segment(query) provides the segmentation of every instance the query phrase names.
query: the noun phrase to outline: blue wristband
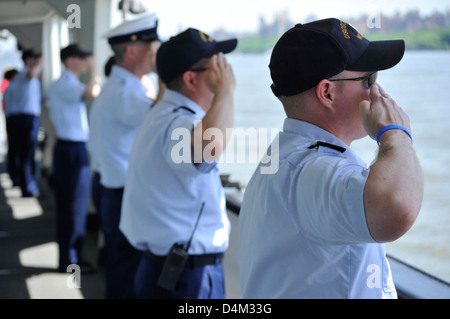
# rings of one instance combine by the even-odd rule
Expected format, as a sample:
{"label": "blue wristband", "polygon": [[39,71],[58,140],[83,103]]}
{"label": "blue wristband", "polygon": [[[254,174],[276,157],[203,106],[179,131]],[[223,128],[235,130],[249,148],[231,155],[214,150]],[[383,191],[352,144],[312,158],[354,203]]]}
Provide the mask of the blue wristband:
{"label": "blue wristband", "polygon": [[376,139],[378,145],[380,145],[380,138],[382,134],[389,130],[394,129],[399,129],[403,131],[410,137],[412,143],[413,140],[412,137],[410,133],[407,129],[402,126],[398,125],[388,125],[384,127],[378,132]]}

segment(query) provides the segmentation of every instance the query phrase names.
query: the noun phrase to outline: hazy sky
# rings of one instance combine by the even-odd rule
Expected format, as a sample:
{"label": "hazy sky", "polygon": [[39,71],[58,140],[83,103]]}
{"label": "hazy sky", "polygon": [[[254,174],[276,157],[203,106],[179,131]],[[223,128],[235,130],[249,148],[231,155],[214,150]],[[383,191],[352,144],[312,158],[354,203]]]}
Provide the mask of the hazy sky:
{"label": "hazy sky", "polygon": [[373,15],[378,13],[391,14],[397,11],[407,11],[413,9],[417,9],[425,15],[436,10],[443,11],[450,8],[450,2],[446,0],[311,0],[224,0],[220,1],[214,0],[144,0],[149,10],[158,14],[160,20],[159,31],[162,36],[169,36],[188,27],[193,27],[209,33],[221,27],[230,31],[257,31],[260,16],[264,17],[268,22],[272,21],[273,14],[286,12],[293,21],[300,22],[313,13],[317,18],[339,17],[350,17],[365,13]]}

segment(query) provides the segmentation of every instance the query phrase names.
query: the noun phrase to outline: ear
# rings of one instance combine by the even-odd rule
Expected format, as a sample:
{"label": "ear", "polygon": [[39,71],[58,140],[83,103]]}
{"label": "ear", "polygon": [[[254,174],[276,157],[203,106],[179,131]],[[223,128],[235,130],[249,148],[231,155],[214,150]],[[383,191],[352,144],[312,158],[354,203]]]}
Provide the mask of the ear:
{"label": "ear", "polygon": [[65,67],[70,69],[71,68],[73,67],[73,60],[70,56],[69,58],[66,58],[66,59],[63,64],[64,64]]}
{"label": "ear", "polygon": [[195,72],[190,71],[186,71],[183,75],[183,81],[186,88],[187,89],[190,91],[196,91],[197,87],[197,81]]}
{"label": "ear", "polygon": [[124,55],[128,56],[132,58],[134,57],[135,53],[136,46],[132,45],[127,45],[125,48],[125,50]]}
{"label": "ear", "polygon": [[322,105],[328,108],[332,108],[334,103],[336,99],[336,84],[328,80],[324,79],[325,80],[320,81],[315,90],[316,96]]}

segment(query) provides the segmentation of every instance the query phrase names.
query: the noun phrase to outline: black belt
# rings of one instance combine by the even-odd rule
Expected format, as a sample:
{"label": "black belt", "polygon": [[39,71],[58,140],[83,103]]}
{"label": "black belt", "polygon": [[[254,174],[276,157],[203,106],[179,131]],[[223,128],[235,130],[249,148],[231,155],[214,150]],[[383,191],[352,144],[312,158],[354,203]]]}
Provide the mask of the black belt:
{"label": "black belt", "polygon": [[[222,262],[224,253],[218,253],[216,254],[191,255],[190,254],[187,261],[185,267],[191,268],[198,267],[202,267],[208,265],[218,265]],[[147,250],[145,252],[145,256],[150,259],[157,262],[163,264],[167,256],[158,256]]]}
{"label": "black belt", "polygon": [[116,188],[111,188],[105,187],[102,185],[104,190],[112,193],[118,194],[122,194],[124,191],[124,187]]}
{"label": "black belt", "polygon": [[40,118],[37,115],[21,113],[16,113],[8,115],[8,118],[16,117],[17,118],[30,118],[28,117],[36,118]]}
{"label": "black belt", "polygon": [[82,141],[76,141],[60,139],[58,137],[57,141],[58,143],[70,145],[77,145],[86,144],[86,142]]}

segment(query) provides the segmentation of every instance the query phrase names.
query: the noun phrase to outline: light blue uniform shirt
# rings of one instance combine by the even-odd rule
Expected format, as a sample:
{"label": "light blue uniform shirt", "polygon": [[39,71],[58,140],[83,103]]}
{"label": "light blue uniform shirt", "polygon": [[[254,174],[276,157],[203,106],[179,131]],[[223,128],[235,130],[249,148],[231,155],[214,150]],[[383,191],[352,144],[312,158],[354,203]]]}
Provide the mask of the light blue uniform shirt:
{"label": "light blue uniform shirt", "polygon": [[182,162],[178,157],[181,143],[187,147],[183,151],[190,150],[191,140],[190,133],[196,124],[206,114],[196,103],[175,91],[167,90],[162,101],[154,106],[138,133],[133,146],[122,205],[120,228],[131,244],[141,250],[148,250],[157,255],[167,255],[171,246],[175,243],[187,243],[192,233],[203,201],[205,205],[188,253],[197,255],[224,252],[228,246],[230,223],[226,214],[224,192],[215,162],[209,164],[205,162],[195,168],[190,159]]}
{"label": "light blue uniform shirt", "polygon": [[88,148],[94,160],[94,169],[98,169],[101,177],[101,183],[104,187],[111,188],[120,188],[124,186],[126,173],[128,168],[129,157],[134,138],[139,126],[143,122],[151,107],[153,100],[147,97],[147,90],[138,77],[137,77],[122,67],[115,65],[99,96],[94,100],[90,117],[90,124],[91,128],[90,137]]}
{"label": "light blue uniform shirt", "polygon": [[89,135],[89,129],[87,116],[86,105],[83,96],[86,87],[70,70],[65,70],[59,79],[53,83],[48,92],[49,110],[50,117],[56,131],[56,134],[59,139],[81,142],[87,142]]}
{"label": "light blue uniform shirt", "polygon": [[101,143],[100,125],[95,125],[95,123],[99,123],[101,120],[99,117],[99,111],[100,107],[95,107],[96,101],[95,99],[91,106],[90,111],[88,116],[90,131],[89,138],[87,142],[87,148],[90,158],[89,157],[90,162],[90,166],[93,172],[99,173],[100,169],[99,159],[97,154],[98,148]]}
{"label": "light blue uniform shirt", "polygon": [[[365,216],[363,193],[369,170],[364,162],[340,140],[328,132],[308,123],[286,118],[283,131],[279,136],[279,170],[274,174],[261,175],[259,166],[247,186],[240,214],[240,243],[239,250],[242,294],[244,298],[397,298],[383,244],[376,243],[370,235]],[[344,153],[324,146],[308,149],[316,140],[346,148]]]}
{"label": "light blue uniform shirt", "polygon": [[31,115],[39,117],[41,113],[41,99],[42,99],[40,82],[38,78],[34,77],[32,79],[28,79],[26,75],[29,69],[27,66],[20,72],[19,72],[15,81],[11,82],[5,92],[5,99],[6,105],[5,116],[7,117],[13,115]]}

